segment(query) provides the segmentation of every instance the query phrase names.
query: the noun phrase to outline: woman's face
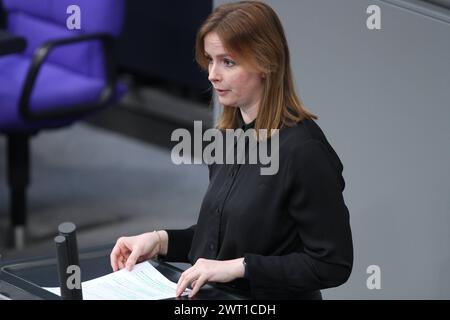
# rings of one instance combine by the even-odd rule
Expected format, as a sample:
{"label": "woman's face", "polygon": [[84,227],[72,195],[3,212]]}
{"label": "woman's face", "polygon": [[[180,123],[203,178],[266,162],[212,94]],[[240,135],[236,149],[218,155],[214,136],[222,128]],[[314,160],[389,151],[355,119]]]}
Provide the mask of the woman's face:
{"label": "woman's face", "polygon": [[210,32],[204,37],[204,44],[205,52],[209,61],[208,69],[209,75],[208,79],[212,84],[217,94],[220,103],[228,106],[239,107],[244,110],[258,109],[261,98],[263,86],[261,72],[254,70],[247,66],[237,63],[229,53],[227,53],[220,39],[216,33]]}

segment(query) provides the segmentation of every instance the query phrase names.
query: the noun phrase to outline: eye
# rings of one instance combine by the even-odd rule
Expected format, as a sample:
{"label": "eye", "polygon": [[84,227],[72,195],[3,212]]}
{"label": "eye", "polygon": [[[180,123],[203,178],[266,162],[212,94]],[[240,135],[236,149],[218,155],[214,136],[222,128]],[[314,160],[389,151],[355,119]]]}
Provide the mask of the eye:
{"label": "eye", "polygon": [[224,61],[225,66],[229,67],[233,67],[235,64],[235,62],[229,59],[226,58],[222,61]]}

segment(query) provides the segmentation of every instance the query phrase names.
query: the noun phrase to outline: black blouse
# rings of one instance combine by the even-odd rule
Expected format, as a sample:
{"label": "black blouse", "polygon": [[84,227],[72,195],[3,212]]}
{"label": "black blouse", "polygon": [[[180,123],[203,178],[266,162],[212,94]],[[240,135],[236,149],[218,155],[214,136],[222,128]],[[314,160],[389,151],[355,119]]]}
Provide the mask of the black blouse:
{"label": "black blouse", "polygon": [[[279,129],[279,171],[273,175],[260,175],[260,168],[268,165],[254,164],[209,164],[209,185],[202,203],[197,224],[185,230],[167,230],[169,238],[166,260],[195,263],[199,258],[226,260],[245,257],[247,267],[245,279],[238,279],[228,285],[248,291],[252,297],[264,299],[290,299],[320,297],[320,289],[337,286],[346,282],[351,273],[353,261],[353,245],[348,211],[342,195],[345,185],[342,175],[343,165],[315,120],[305,119],[293,126]],[[246,125],[240,117],[241,128],[245,130],[254,126],[254,121]]]}

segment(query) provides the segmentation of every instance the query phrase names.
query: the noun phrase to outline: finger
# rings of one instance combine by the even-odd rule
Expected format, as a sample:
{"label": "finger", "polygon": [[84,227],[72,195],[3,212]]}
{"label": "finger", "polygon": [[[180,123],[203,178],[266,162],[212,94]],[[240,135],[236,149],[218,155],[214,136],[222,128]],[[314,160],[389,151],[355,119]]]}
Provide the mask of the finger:
{"label": "finger", "polygon": [[126,266],[129,271],[131,271],[133,267],[136,263],[140,255],[139,250],[135,249],[136,250],[133,250],[126,261]]}
{"label": "finger", "polygon": [[207,282],[207,278],[203,276],[201,276],[195,281],[195,285],[193,282],[193,288],[189,295],[189,298],[191,298],[197,294],[197,293],[203,285]]}
{"label": "finger", "polygon": [[193,268],[194,267],[190,267],[190,268],[184,271],[181,275],[177,282],[177,287],[179,286],[184,279],[185,278],[189,275]]}
{"label": "finger", "polygon": [[125,258],[122,256],[120,256],[118,261],[119,267],[119,269],[121,269],[125,268]]}
{"label": "finger", "polygon": [[121,268],[120,265],[120,258],[126,257],[129,255],[130,251],[128,248],[127,244],[125,242],[125,238],[121,237],[117,241],[111,253],[112,262],[116,265],[116,269]]}
{"label": "finger", "polygon": [[114,272],[118,270],[118,265],[117,261],[118,259],[116,247],[114,247],[110,255],[110,263],[112,268]]}
{"label": "finger", "polygon": [[192,272],[187,275],[183,277],[183,279],[179,285],[177,289],[176,295],[178,296],[182,294],[186,289],[191,282],[195,281],[198,277],[196,274],[196,272]]}
{"label": "finger", "polygon": [[119,259],[121,255],[121,250],[119,242],[118,241],[112,250],[110,256],[110,260],[113,271],[117,271],[119,267],[118,262]]}
{"label": "finger", "polygon": [[186,286],[189,285],[189,281],[186,281],[186,279],[190,279],[191,277],[195,282],[196,277],[191,276],[198,271],[197,270],[195,266],[191,266],[191,267],[183,272],[180,277],[177,283],[177,287],[176,291],[178,295],[181,295],[184,291],[186,288],[185,286],[182,291],[181,289],[182,283],[187,282]]}
{"label": "finger", "polygon": [[186,276],[186,271],[182,273],[177,283],[176,290],[176,296],[177,298],[180,294],[179,292],[181,291],[181,287],[182,283],[184,283]]}

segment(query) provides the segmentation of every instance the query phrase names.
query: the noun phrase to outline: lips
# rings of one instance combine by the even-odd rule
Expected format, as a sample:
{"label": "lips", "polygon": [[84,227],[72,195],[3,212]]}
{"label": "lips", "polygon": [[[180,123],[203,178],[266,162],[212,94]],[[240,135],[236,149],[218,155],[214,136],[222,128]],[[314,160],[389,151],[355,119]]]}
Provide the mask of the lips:
{"label": "lips", "polygon": [[216,90],[218,96],[223,96],[227,95],[230,91],[231,90]]}
{"label": "lips", "polygon": [[230,91],[231,90],[226,90],[215,88],[216,91],[218,95],[223,95]]}

